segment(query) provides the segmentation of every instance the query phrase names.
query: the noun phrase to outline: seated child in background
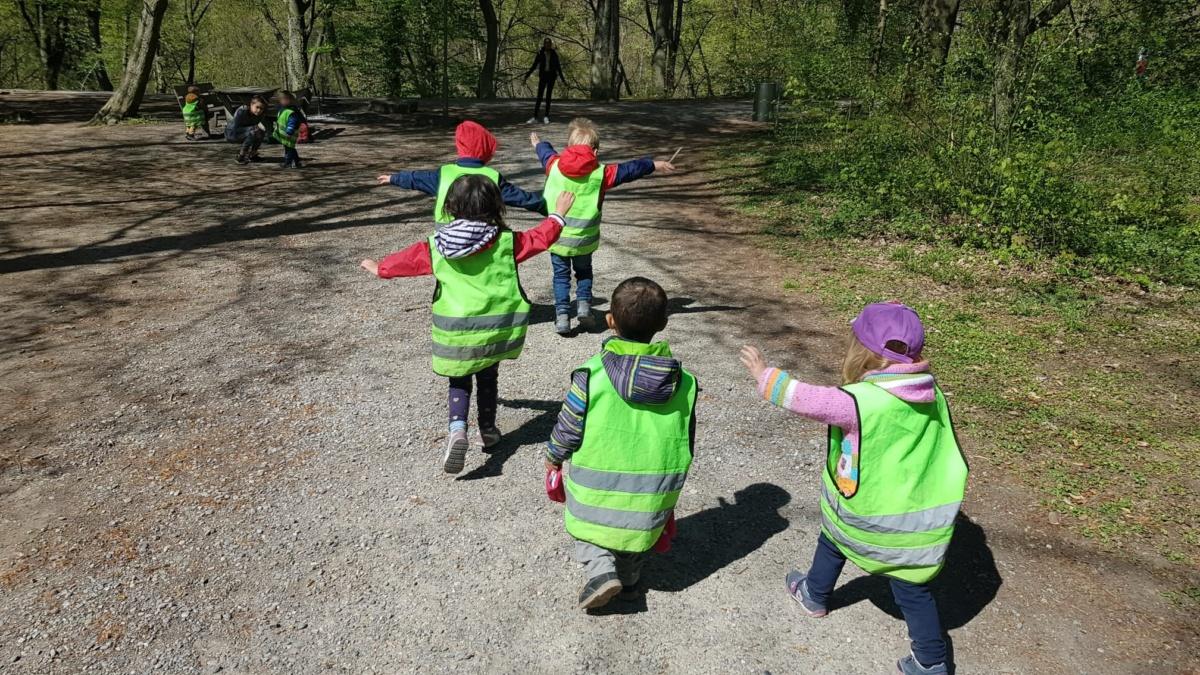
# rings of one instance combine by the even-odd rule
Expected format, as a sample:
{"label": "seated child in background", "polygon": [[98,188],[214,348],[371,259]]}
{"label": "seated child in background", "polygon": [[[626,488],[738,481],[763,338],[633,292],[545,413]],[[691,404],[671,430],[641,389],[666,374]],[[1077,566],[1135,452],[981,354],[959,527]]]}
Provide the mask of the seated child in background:
{"label": "seated child in background", "polygon": [[296,104],[296,99],[290,91],[284,90],[279,93],[280,107],[273,130],[273,136],[284,148],[283,159],[281,163],[281,168],[302,168],[296,145],[303,116]]}
{"label": "seated child in background", "polygon": [[588,330],[594,325],[591,309],[593,279],[592,254],[599,246],[601,212],[605,193],[611,188],[644,177],[658,170],[670,173],[676,168],[669,162],[653,160],[647,157],[614,165],[605,165],[598,162],[596,155],[599,145],[598,128],[587,118],[574,118],[568,128],[567,146],[560,156],[549,142],[542,141],[537,133],[531,133],[530,139],[547,174],[543,197],[551,201],[563,190],[574,191],[576,198],[572,213],[566,215],[566,224],[561,238],[551,249],[556,320],[555,329],[561,336],[570,334],[570,283],[572,268],[576,277],[576,316],[582,329]]}
{"label": "seated child in background", "polygon": [[236,160],[238,164],[245,164],[259,159],[258,153],[265,136],[267,102],[261,95],[254,95],[249,104],[238,107],[224,130],[226,141],[232,143],[242,143]]}
{"label": "seated child in background", "polygon": [[497,171],[487,166],[493,157],[497,146],[496,138],[482,125],[469,120],[458,124],[455,133],[455,143],[458,157],[454,163],[445,165],[434,171],[428,170],[403,171],[393,174],[382,174],[377,177],[377,184],[382,185],[390,184],[405,189],[417,190],[436,197],[434,212],[434,221],[439,227],[452,221],[452,217],[444,205],[448,188],[461,175],[483,175],[498,185],[506,205],[532,211],[542,215],[546,215],[546,202],[539,193],[526,191],[510,183]]}
{"label": "seated child in background", "polygon": [[[518,276],[517,265],[546,250],[560,235],[563,218],[553,213],[534,229],[515,233],[504,224],[504,206],[499,187],[486,176],[470,175],[457,177],[446,195],[446,207],[455,219],[434,235],[380,261],[362,260],[361,266],[383,279],[434,274],[436,283],[432,308],[432,368],[435,373],[449,378],[449,436],[442,464],[448,474],[462,471],[469,446],[467,431],[473,375],[478,385],[477,411],[480,440],[485,449],[500,443],[501,433],[496,425],[498,393],[498,365],[502,360],[518,358],[523,348],[530,308]],[[574,196],[563,193],[557,201],[557,212],[569,210]]]}
{"label": "seated child in background", "polygon": [[606,324],[615,334],[604,341],[601,352],[572,374],[571,385],[546,450],[547,471],[557,471],[565,461],[571,465],[563,479],[566,495],[565,528],[575,541],[575,557],[584,567],[586,580],[577,602],[581,609],[600,608],[618,594],[631,601],[641,594],[640,575],[646,552],[655,546],[672,515],[694,454],[697,381],[674,357],[666,341],[651,342],[667,323],[667,295],[655,281],[635,276],[620,283],[613,292]]}
{"label": "seated child in background", "polygon": [[213,137],[209,130],[208,115],[206,103],[198,87],[194,85],[189,85],[182,109],[182,113],[185,123],[185,137],[190,141],[195,141],[197,132],[203,130],[208,137]]}
{"label": "seated child in background", "polygon": [[743,346],[741,359],[758,384],[759,394],[778,406],[830,426],[829,443],[820,507],[823,522],[812,565],[805,575],[794,569],[786,577],[787,591],[809,617],[825,617],[830,596],[847,558],[868,573],[887,576],[908,627],[912,653],[896,662],[898,670],[906,675],[947,673],[947,651],[935,601],[927,584],[940,572],[964,493],[968,470],[954,433],[946,401],[921,354],[925,332],[916,311],[896,302],[868,305],[853,322],[850,346],[842,364],[843,387],[820,387],[796,381],[785,372],[767,366],[758,348]]}

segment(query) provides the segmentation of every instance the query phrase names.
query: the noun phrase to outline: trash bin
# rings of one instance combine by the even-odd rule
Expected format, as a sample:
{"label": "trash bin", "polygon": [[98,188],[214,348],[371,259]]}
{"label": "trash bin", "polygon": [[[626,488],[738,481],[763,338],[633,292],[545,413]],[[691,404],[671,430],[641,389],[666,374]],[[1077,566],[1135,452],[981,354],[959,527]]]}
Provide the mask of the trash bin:
{"label": "trash bin", "polygon": [[777,104],[782,90],[778,83],[759,83],[754,102],[753,121],[774,121],[777,113]]}

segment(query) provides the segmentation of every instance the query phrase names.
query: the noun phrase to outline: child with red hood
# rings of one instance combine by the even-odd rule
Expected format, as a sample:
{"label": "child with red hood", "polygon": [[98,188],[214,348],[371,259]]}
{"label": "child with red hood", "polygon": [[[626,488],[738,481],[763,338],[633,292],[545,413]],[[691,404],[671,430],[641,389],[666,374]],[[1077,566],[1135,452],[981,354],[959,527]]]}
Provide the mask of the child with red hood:
{"label": "child with red hood", "polygon": [[547,174],[542,199],[551,200],[564,191],[575,193],[574,207],[565,216],[565,223],[561,237],[550,249],[552,261],[556,319],[555,330],[560,335],[570,335],[570,281],[572,268],[576,278],[576,316],[580,327],[586,331],[596,324],[591,312],[593,276],[592,253],[598,248],[600,236],[599,229],[604,196],[609,189],[649,175],[655,171],[673,172],[675,167],[669,161],[654,161],[650,156],[613,165],[600,164],[595,154],[599,144],[598,128],[587,118],[576,118],[569,124],[567,146],[561,154],[557,153],[549,142],[541,141],[537,133],[531,133],[530,139]]}
{"label": "child with red hood", "polygon": [[438,229],[454,220],[444,205],[449,187],[459,176],[477,174],[484,175],[499,186],[505,205],[532,211],[544,216],[547,214],[545,201],[539,193],[526,191],[510,183],[497,171],[487,166],[493,157],[497,146],[497,139],[488,130],[478,123],[469,120],[458,124],[455,133],[455,143],[458,157],[454,163],[445,165],[436,170],[401,171],[394,174],[382,174],[377,177],[377,185],[391,184],[404,189],[417,190],[436,197],[434,219]]}

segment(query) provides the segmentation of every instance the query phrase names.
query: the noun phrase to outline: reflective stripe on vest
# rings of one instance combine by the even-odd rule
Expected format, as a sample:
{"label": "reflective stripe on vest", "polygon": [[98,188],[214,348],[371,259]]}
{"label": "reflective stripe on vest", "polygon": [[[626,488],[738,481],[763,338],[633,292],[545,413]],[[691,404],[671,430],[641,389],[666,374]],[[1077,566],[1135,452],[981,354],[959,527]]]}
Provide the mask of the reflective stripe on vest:
{"label": "reflective stripe on vest", "polygon": [[[465,167],[454,164],[447,164],[439,168],[439,175],[438,190],[435,203],[434,218],[436,224],[443,225],[452,222],[453,216],[446,211],[444,207],[445,200],[451,186],[456,179],[464,175],[473,175],[478,174],[487,176],[495,183],[499,184],[500,175],[497,171],[486,166],[474,167]],[[440,225],[435,229],[441,229]]]}
{"label": "reflective stripe on vest", "polygon": [[473,374],[502,360],[518,358],[522,350],[527,329],[530,306],[520,285],[514,249],[514,234],[504,229],[492,245],[465,258],[447,259],[438,252],[434,238],[429,240],[432,267],[437,283],[432,309],[432,368],[439,375],[452,377]]}
{"label": "reflective stripe on vest", "polygon": [[283,108],[278,114],[272,135],[279,143],[288,148],[294,148],[296,144],[296,137],[298,133],[291,135],[286,134],[286,127],[294,111],[292,108]]}
{"label": "reflective stripe on vest", "polygon": [[926,583],[940,572],[965,491],[967,467],[956,440],[944,396],[937,386],[933,403],[908,403],[868,380],[841,388],[854,399],[860,423],[859,451],[851,456],[840,429],[831,426],[826,470],[823,474],[821,511],[824,531],[844,555],[870,574],[883,574],[914,583]]}
{"label": "reflective stripe on vest", "polygon": [[[583,441],[571,458],[564,480],[567,496],[565,527],[574,538],[614,551],[643,552],[653,547],[678,499],[691,464],[692,424],[697,388],[695,378],[682,369],[674,395],[666,403],[655,405],[633,403],[623,399],[604,370],[602,355],[597,355],[582,368],[588,372],[589,382]],[[666,343],[646,344],[609,340],[604,350],[621,354],[670,355]]]}
{"label": "reflective stripe on vest", "polygon": [[560,237],[550,249],[553,254],[569,257],[592,253],[598,248],[600,237],[601,208],[600,203],[605,169],[604,165],[600,165],[587,176],[576,178],[568,177],[559,170],[557,161],[549,172],[543,192],[543,197],[548,205],[554,204],[562,191],[569,191],[575,195],[575,200],[564,220],[564,226]]}

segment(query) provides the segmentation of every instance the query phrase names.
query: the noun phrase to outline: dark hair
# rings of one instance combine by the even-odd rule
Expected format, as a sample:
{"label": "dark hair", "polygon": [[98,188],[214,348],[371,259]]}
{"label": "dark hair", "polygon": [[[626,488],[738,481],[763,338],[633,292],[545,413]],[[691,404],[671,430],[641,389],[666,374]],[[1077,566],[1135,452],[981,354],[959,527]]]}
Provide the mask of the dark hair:
{"label": "dark hair", "polygon": [[267,101],[261,94],[256,94],[251,97],[250,102],[252,104],[256,102],[260,103],[264,108],[269,107]]}
{"label": "dark hair", "polygon": [[468,174],[459,177],[451,184],[444,202],[444,207],[454,218],[484,222],[504,228],[507,227],[504,221],[505,205],[498,185],[484,174]]}
{"label": "dark hair", "polygon": [[295,95],[289,90],[281,90],[278,95],[278,97],[282,103],[284,99],[288,99],[294,103],[296,99]]}
{"label": "dark hair", "polygon": [[649,343],[657,332],[661,331],[667,325],[667,296],[662,287],[652,280],[642,277],[632,277],[621,282],[612,293],[610,304],[610,311],[616,325],[616,331],[621,337],[638,342]]}

